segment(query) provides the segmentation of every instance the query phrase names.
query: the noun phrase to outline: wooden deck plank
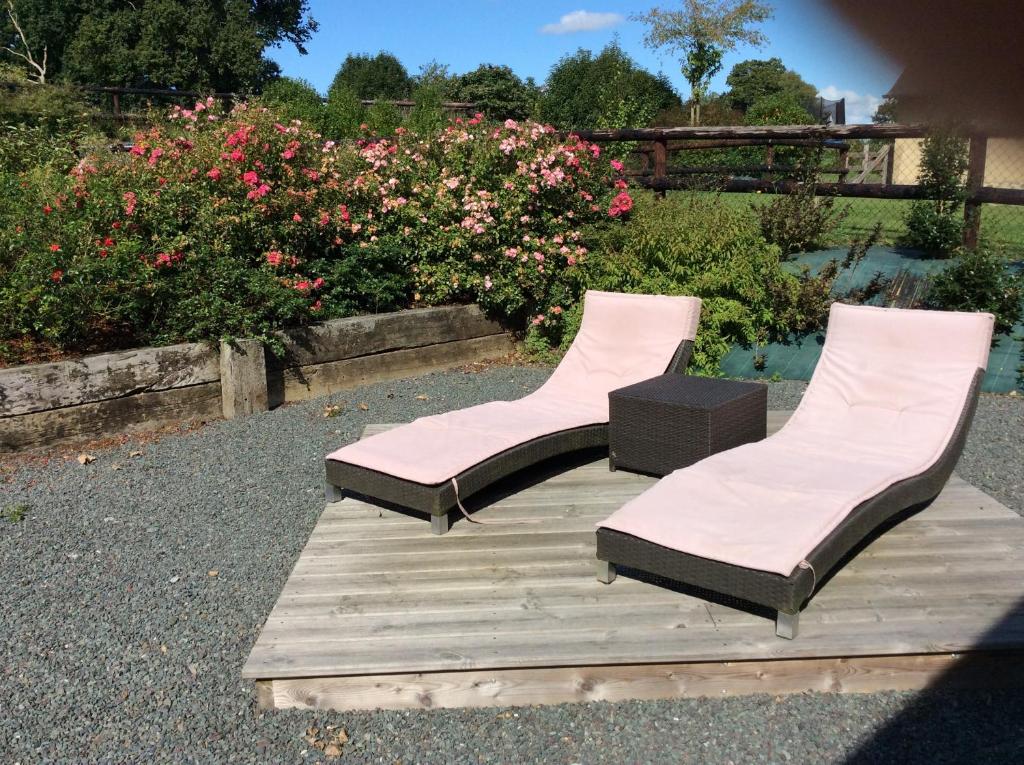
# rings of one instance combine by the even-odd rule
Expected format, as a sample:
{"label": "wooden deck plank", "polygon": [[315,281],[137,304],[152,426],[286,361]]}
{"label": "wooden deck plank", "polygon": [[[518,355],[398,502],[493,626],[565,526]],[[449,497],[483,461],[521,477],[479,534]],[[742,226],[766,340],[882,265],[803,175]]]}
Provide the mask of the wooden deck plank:
{"label": "wooden deck plank", "polygon": [[[594,525],[656,480],[607,468],[606,460],[594,460],[538,481],[529,477],[476,500],[479,525],[457,520],[447,535],[433,537],[423,519],[350,498],[326,507],[242,672],[258,681],[261,707],[326,706],[339,709],[468,706],[582,700],[810,690],[858,691],[922,686],[958,665],[953,655],[966,651],[992,663],[990,652],[1024,650],[1024,519],[955,475],[932,506],[880,537],[822,587],[802,614],[800,638],[780,641],[765,617],[624,576],[605,586],[594,577]],[[784,423],[786,413],[771,413],[770,431]]]}

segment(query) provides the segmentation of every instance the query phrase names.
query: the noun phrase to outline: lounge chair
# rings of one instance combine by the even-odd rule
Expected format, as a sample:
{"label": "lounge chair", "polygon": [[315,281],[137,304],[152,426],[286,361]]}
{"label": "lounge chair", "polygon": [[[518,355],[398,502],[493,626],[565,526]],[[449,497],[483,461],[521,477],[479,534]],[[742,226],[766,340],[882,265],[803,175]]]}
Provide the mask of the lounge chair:
{"label": "lounge chair", "polygon": [[327,500],[332,502],[348,492],[381,500],[430,514],[433,533],[442,534],[448,530],[448,512],[468,496],[510,474],[556,455],[608,445],[608,392],[668,371],[683,372],[689,360],[700,312],[699,298],[625,294],[587,291],[579,334],[548,381],[535,392],[516,401],[499,401],[424,418],[341,448],[326,457]]}
{"label": "lounge chair", "polygon": [[800,609],[831,571],[882,530],[928,505],[942,490],[961,453],[975,409],[992,336],[993,316],[980,314],[833,305],[823,352],[805,395],[787,425],[768,439],[723,452],[669,475],[597,526],[598,579],[609,584],[619,565],[776,610],[776,634],[784,638],[796,637]]}

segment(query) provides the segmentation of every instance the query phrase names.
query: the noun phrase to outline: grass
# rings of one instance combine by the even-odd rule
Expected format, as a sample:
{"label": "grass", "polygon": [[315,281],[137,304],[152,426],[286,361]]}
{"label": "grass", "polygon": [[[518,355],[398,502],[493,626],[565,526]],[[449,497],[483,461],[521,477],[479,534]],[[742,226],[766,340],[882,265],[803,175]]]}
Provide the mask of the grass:
{"label": "grass", "polygon": [[23,521],[29,511],[29,506],[22,504],[17,504],[5,507],[0,515],[5,520],[10,523],[19,523]]}
{"label": "grass", "polygon": [[[850,213],[841,224],[831,238],[834,245],[839,246],[847,245],[855,239],[861,239],[870,233],[878,222],[882,222],[882,244],[895,244],[905,230],[904,219],[911,204],[910,200],[847,198],[837,204],[849,206]],[[988,243],[1004,250],[1009,258],[1024,258],[1024,206],[988,204],[983,207],[981,236]],[[765,204],[774,195],[755,193],[721,193],[720,197],[724,204],[737,208],[748,209],[750,205]],[[669,192],[667,199],[672,199],[673,193]]]}

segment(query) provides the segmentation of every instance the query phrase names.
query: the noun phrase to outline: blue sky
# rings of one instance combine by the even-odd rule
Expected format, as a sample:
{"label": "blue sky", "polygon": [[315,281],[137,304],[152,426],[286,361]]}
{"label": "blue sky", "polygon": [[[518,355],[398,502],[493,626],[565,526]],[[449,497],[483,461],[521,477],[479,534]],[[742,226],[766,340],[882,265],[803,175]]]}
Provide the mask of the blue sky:
{"label": "blue sky", "polygon": [[[665,72],[684,97],[690,92],[673,58],[647,50],[642,43],[644,26],[628,18],[655,5],[672,8],[679,0],[641,0],[637,2],[605,2],[545,0],[394,0],[377,6],[330,0],[310,0],[312,14],[321,27],[308,46],[309,54],[301,57],[291,45],[270,52],[286,75],[305,78],[325,92],[346,54],[392,51],[414,75],[422,65],[435,59],[460,74],[483,63],[506,64],[522,77],[532,76],[541,83],[558,59],[582,47],[597,51],[617,35],[623,48],[643,66],[655,72]],[[893,84],[900,68],[887,60],[834,17],[820,0],[774,0],[775,18],[762,27],[770,42],[763,49],[741,48],[726,55],[723,70],[713,83],[713,90],[725,90],[725,78],[732,65],[744,59],[777,56],[828,97],[847,96],[847,122],[868,121],[880,96]]]}

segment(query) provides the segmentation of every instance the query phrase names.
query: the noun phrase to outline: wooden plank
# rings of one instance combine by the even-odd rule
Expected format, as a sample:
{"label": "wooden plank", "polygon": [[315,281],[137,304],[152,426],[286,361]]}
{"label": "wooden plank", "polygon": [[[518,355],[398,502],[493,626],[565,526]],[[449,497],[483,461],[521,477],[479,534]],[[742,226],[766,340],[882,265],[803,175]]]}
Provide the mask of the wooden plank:
{"label": "wooden plank", "polygon": [[[283,384],[278,384],[283,393],[283,401],[298,401],[320,396],[343,389],[442,370],[472,362],[501,357],[512,351],[511,339],[507,335],[498,334],[383,353],[291,369],[282,370]],[[278,386],[271,380],[272,389]]]}
{"label": "wooden plank", "polygon": [[20,366],[0,370],[0,418],[125,397],[139,393],[159,391],[214,382],[219,378],[218,357],[216,351],[204,344],[183,344],[158,348],[142,348],[51,363]]}
{"label": "wooden plank", "polygon": [[414,309],[390,313],[331,320],[318,325],[277,333],[285,348],[284,361],[277,365],[286,367],[307,366],[380,353],[499,334],[503,332],[501,325],[487,318],[476,305]]}
{"label": "wooden plank", "polygon": [[228,342],[222,341],[220,345],[220,377],[223,415],[227,419],[269,410],[266,355],[262,341],[254,339],[244,339]]}
{"label": "wooden plank", "polygon": [[261,695],[261,708],[331,709],[335,710],[469,708],[602,701],[644,700],[733,696],[757,693],[775,695],[809,692],[864,693],[917,690],[930,687],[955,688],[1019,688],[1024,686],[1024,663],[1019,655],[984,654],[980,653],[813,659],[780,661],[643,664],[583,668],[557,667],[529,670],[508,669],[480,671],[270,680],[270,700]]}
{"label": "wooden plank", "polygon": [[[1024,520],[955,475],[933,505],[878,539],[824,585],[802,614],[799,640],[779,640],[765,615],[729,607],[622,575],[610,586],[597,583],[594,572],[594,522],[655,481],[623,472],[608,473],[605,460],[594,460],[485,503],[477,517],[496,521],[483,526],[458,523],[442,538],[426,534],[422,520],[349,499],[327,506],[243,670],[244,676],[272,683],[274,707],[300,704],[384,707],[398,696],[401,704],[417,704],[432,693],[430,683],[451,674],[450,702],[431,699],[431,704],[532,703],[578,698],[573,689],[550,690],[544,679],[552,672],[578,677],[608,668],[629,673],[639,665],[674,665],[699,678],[708,666],[744,662],[728,687],[754,693],[778,673],[792,679],[793,689],[909,686],[932,678],[928,655],[973,650],[1017,650],[1024,647],[1024,611],[1020,607],[1024,569]],[[471,674],[503,677],[524,672],[515,692],[521,701],[478,702],[472,698],[484,681],[459,684]],[[882,662],[876,678],[872,668],[836,677],[838,656]],[[646,683],[680,693],[640,670],[638,683],[622,682],[622,698],[641,698]],[[772,430],[785,423],[786,413],[771,413]],[[393,683],[398,674],[414,678]]]}
{"label": "wooden plank", "polygon": [[221,411],[220,383],[214,382],[193,386],[139,394],[127,397],[63,408],[26,414],[4,419],[0,428],[0,452],[10,452],[78,440],[94,439],[107,435],[150,430],[179,421],[196,418],[211,419],[220,417]]}

